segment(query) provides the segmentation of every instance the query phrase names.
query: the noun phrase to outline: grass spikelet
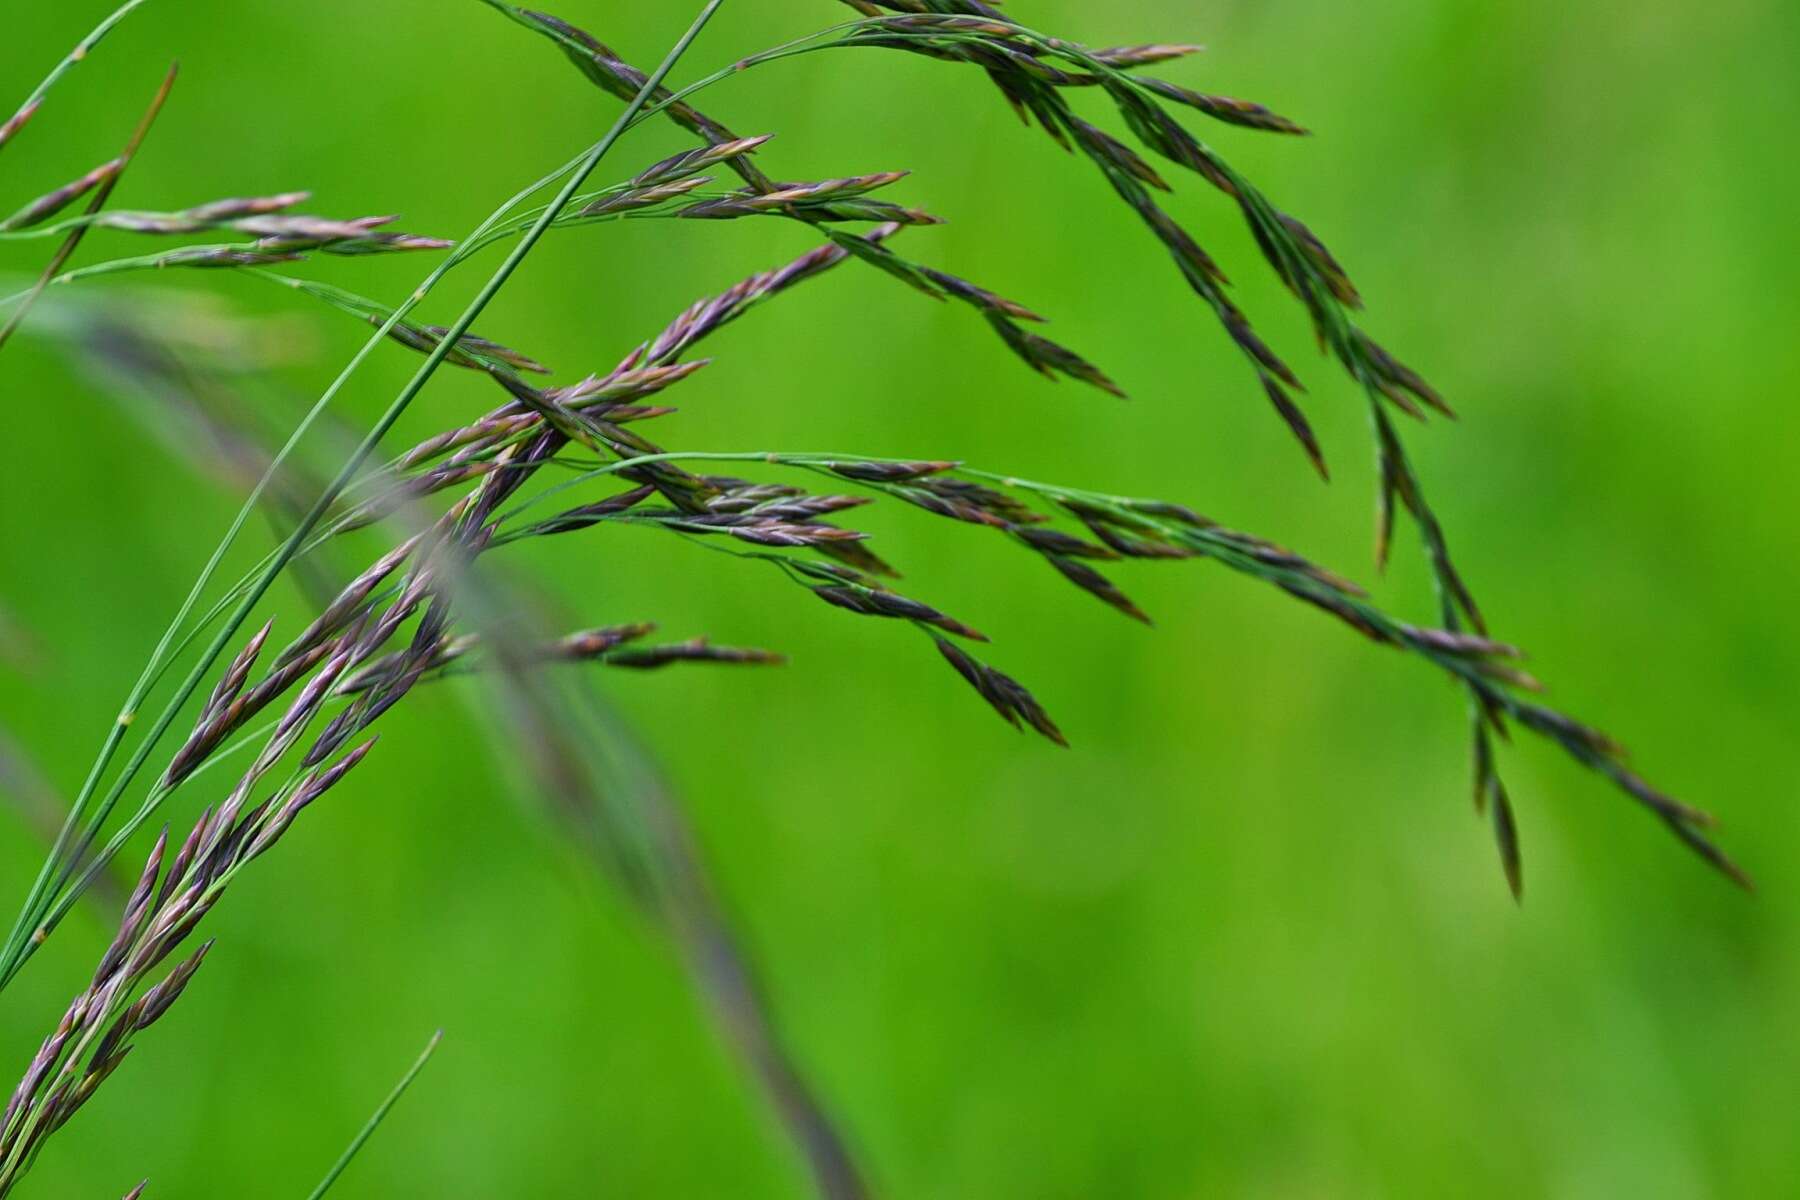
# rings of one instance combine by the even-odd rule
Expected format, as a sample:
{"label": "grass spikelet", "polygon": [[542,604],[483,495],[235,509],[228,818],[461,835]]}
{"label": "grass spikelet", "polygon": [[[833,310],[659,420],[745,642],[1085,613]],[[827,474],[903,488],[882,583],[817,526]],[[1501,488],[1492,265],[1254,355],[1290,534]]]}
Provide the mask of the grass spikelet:
{"label": "grass spikelet", "polygon": [[1162,97],[1198,110],[1208,116],[1227,123],[1270,132],[1304,136],[1309,132],[1303,127],[1260,104],[1229,97],[1204,94],[1161,79],[1144,79],[1141,85]]}
{"label": "grass spikelet", "polygon": [[1068,743],[1058,727],[1028,690],[1009,676],[981,662],[947,639],[934,637],[934,642],[940,653],[974,690],[1005,720],[1016,728],[1027,725],[1058,746],[1067,747]]}
{"label": "grass spikelet", "polygon": [[32,101],[27,103],[4,122],[0,124],[0,147],[3,147],[15,137],[31,119],[39,108],[40,102]]}
{"label": "grass spikelet", "polygon": [[31,202],[0,223],[0,232],[7,232],[29,228],[49,219],[80,198],[116,177],[123,168],[125,160],[116,158],[99,165],[83,175]]}
{"label": "grass spikelet", "polygon": [[1100,49],[1092,51],[1093,58],[1105,64],[1123,70],[1127,70],[1169,62],[1202,52],[1204,47],[1187,44],[1147,44],[1143,45]]}

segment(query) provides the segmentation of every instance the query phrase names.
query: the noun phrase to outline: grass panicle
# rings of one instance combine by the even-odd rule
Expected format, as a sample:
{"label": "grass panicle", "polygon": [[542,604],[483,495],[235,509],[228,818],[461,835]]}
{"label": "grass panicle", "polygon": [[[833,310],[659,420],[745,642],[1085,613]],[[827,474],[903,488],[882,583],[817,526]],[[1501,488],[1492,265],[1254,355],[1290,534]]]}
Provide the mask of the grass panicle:
{"label": "grass panicle", "polygon": [[[828,1198],[871,1194],[851,1143],[786,1050],[753,966],[730,929],[679,805],[647,756],[588,684],[588,666],[638,672],[695,665],[777,666],[780,653],[693,637],[653,643],[654,622],[583,612],[578,632],[556,636],[519,616],[534,605],[511,580],[506,548],[544,538],[606,538],[621,558],[633,551],[631,527],[764,565],[811,594],[798,619],[836,613],[922,634],[980,702],[1013,727],[1067,746],[1065,733],[1031,689],[987,661],[988,634],[910,593],[860,522],[868,505],[903,506],[1049,569],[1045,575],[1137,622],[1152,620],[1115,579],[1146,564],[1206,562],[1278,592],[1450,679],[1469,698],[1475,807],[1490,822],[1509,887],[1522,889],[1519,828],[1495,749],[1517,727],[1544,739],[1624,792],[1712,866],[1746,886],[1749,880],[1712,840],[1713,819],[1643,780],[1611,737],[1542,703],[1519,648],[1495,639],[1459,570],[1395,419],[1450,415],[1442,396],[1359,325],[1365,301],[1338,258],[1308,226],[1266,197],[1188,124],[1298,136],[1303,127],[1262,104],[1202,91],[1150,74],[1198,49],[1174,42],[1096,49],[1016,23],[981,0],[846,0],[859,18],[747,59],[674,92],[667,78],[723,1],[709,0],[656,70],[644,72],[590,33],[547,13],[481,0],[553,44],[590,83],[626,104],[603,137],[456,241],[391,231],[392,216],[334,219],[296,213],[307,193],[238,197],[163,211],[106,207],[175,81],[171,71],[121,155],[26,202],[0,225],[4,244],[62,239],[35,286],[16,298],[1,344],[50,285],[168,266],[237,271],[375,329],[365,346],[284,439],[258,437],[198,402],[181,412],[232,452],[227,476],[248,498],[131,690],[0,953],[2,988],[175,794],[229,767],[234,781],[179,840],[157,836],[95,970],[31,1058],[0,1119],[0,1197],[192,982],[211,948],[197,930],[232,882],[370,754],[380,721],[423,684],[466,675],[494,707],[502,755],[548,803],[559,828],[674,941],[707,1003]],[[669,449],[658,439],[667,394],[706,370],[700,347],[763,304],[852,262],[979,320],[1032,371],[1123,397],[1122,385],[1079,353],[1043,336],[1037,311],[910,255],[937,215],[896,198],[907,173],[895,169],[786,182],[764,171],[769,134],[744,138],[691,102],[701,90],[756,66],[839,48],[905,53],[983,73],[1019,115],[1102,176],[1244,359],[1249,376],[1322,476],[1327,456],[1300,402],[1301,377],[1256,330],[1221,266],[1170,209],[1191,176],[1225,199],[1369,409],[1379,470],[1377,559],[1385,561],[1400,511],[1416,526],[1439,593],[1437,620],[1422,625],[1393,616],[1337,571],[1172,502],[1033,481],[950,459],[817,451]],[[705,221],[766,219],[808,227],[816,247],[699,300],[587,373],[556,373],[531,353],[471,332],[524,259],[550,234],[572,239],[619,220],[673,220],[670,236],[704,236]],[[47,301],[40,316],[66,322],[87,366],[165,406],[203,372],[114,312]],[[346,435],[343,462],[316,477],[289,460],[360,363],[394,344],[424,360],[370,430]],[[290,273],[312,254],[439,253],[444,259],[400,305]],[[446,363],[492,381],[492,404],[378,463],[375,456],[395,424]],[[700,143],[600,187],[588,180],[630,128],[668,119]],[[425,324],[412,314],[452,270],[500,246],[505,256],[452,324]],[[64,269],[91,230],[154,238],[227,238]],[[248,517],[267,507],[278,531],[274,546],[243,578],[213,586]],[[298,572],[316,607],[307,620],[250,622],[274,580]],[[52,86],[142,0],[133,0],[96,29],[0,129],[0,146],[26,126]],[[375,529],[388,548],[355,570],[334,570],[352,531]],[[328,1189],[431,1054],[430,1047],[313,1195]],[[140,791],[136,781],[177,726],[189,732]],[[1076,112],[1087,103],[1108,108],[1130,141]]]}

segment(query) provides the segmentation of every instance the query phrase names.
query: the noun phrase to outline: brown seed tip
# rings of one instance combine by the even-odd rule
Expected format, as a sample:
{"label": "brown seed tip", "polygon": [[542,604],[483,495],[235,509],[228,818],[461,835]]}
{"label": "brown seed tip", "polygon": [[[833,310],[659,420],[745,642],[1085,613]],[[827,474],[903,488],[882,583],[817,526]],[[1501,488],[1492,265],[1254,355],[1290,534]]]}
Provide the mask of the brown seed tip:
{"label": "brown seed tip", "polygon": [[32,117],[41,105],[40,101],[26,105],[4,123],[0,125],[0,146],[4,146]]}

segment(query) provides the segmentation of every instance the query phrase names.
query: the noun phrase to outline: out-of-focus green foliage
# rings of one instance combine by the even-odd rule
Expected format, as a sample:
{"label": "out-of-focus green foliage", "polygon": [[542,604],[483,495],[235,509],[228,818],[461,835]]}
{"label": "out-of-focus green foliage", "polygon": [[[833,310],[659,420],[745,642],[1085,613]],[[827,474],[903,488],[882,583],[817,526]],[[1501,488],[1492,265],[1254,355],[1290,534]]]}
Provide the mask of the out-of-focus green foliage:
{"label": "out-of-focus green foliage", "polygon": [[[1200,41],[1210,52],[1167,70],[1178,81],[1267,102],[1318,132],[1305,142],[1222,128],[1212,140],[1333,245],[1370,298],[1370,329],[1434,380],[1464,417],[1413,432],[1414,454],[1498,635],[1531,648],[1559,703],[1621,735],[1653,778],[1725,818],[1725,843],[1765,885],[1750,901],[1701,868],[1617,794],[1541,745],[1506,752],[1526,850],[1527,905],[1513,907],[1469,802],[1462,699],[1435,676],[1248,582],[1196,566],[1119,572],[1159,628],[1126,623],[985,539],[898,512],[873,518],[912,590],[994,634],[993,661],[1033,685],[1075,744],[1068,752],[1008,735],[915,636],[803,604],[775,574],[629,528],[520,557],[582,622],[638,620],[792,653],[782,673],[681,671],[601,680],[666,756],[795,1046],[889,1195],[915,1197],[1551,1195],[1755,1196],[1800,1169],[1791,1116],[1800,1098],[1800,849],[1793,590],[1800,371],[1794,25],[1780,0],[1626,7],[1594,0],[1502,4],[1015,0],[1017,18],[1094,43]],[[335,1194],[770,1197],[800,1194],[805,1179],[705,1021],[673,957],[516,798],[457,686],[397,709],[380,752],[238,887],[213,920],[220,945],[185,1000],[42,1159],[30,1195],[115,1195],[146,1173],[170,1196],[303,1195],[433,1027],[448,1031],[440,1057]],[[1337,482],[1319,485],[1212,322],[1092,173],[1019,126],[978,74],[866,51],[781,63],[716,88],[708,106],[743,134],[778,133],[762,164],[784,179],[912,168],[905,194],[953,223],[906,234],[909,253],[1028,302],[1133,393],[1129,404],[1030,375],[973,320],[852,269],[786,297],[726,332],[657,435],[689,449],[824,449],[956,458],[1039,478],[1180,500],[1367,580],[1372,483],[1363,403],[1306,342],[1223,198],[1188,185],[1174,206],[1205,233],[1265,330],[1300,364]],[[406,229],[451,236],[598,135],[616,110],[539,41],[472,2],[185,3],[149,4],[68,80],[0,162],[9,205],[92,166],[121,142],[172,57],[183,80],[114,203],[168,209],[223,196],[311,188],[322,212],[403,211]],[[0,667],[0,720],[67,789],[237,499],[169,453],[43,341],[21,336],[0,372],[0,603],[30,649]],[[810,246],[806,229],[697,223],[608,226],[553,236],[477,328],[573,375],[605,366],[694,297]],[[317,393],[363,332],[248,279],[162,277],[83,286],[216,292],[246,311],[289,315],[281,388]],[[105,941],[98,919],[73,919],[0,1002],[0,1051],[10,1080]],[[682,70],[691,77],[847,13],[827,1],[733,0]],[[6,17],[0,96],[21,95],[110,6],[79,0]],[[684,6],[578,3],[563,13],[647,65],[686,24]],[[305,272],[391,301],[426,269],[409,259],[332,262]],[[479,380],[439,378],[407,420],[428,433],[490,402]],[[415,364],[392,348],[346,393],[345,416],[368,420]],[[10,813],[0,819],[0,881],[12,905],[42,848]],[[1430,589],[1408,539],[1378,596],[1429,621]],[[660,127],[622,149],[610,179],[684,144]],[[48,248],[10,246],[0,270],[35,272]],[[441,321],[478,281],[463,275],[429,309]],[[139,249],[102,231],[80,261]]]}

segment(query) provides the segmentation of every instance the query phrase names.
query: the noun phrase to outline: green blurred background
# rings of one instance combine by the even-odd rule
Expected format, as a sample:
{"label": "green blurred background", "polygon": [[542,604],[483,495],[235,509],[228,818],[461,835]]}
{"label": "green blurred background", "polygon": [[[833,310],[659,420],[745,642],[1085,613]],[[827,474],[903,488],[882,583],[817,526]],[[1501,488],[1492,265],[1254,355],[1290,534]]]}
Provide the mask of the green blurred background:
{"label": "green blurred background", "polygon": [[[1016,0],[1016,18],[1094,43],[1197,40],[1210,51],[1167,72],[1181,82],[1265,101],[1319,131],[1306,142],[1217,128],[1211,140],[1333,244],[1372,301],[1371,329],[1444,389],[1464,418],[1407,432],[1470,578],[1503,636],[1528,645],[1557,702],[1621,735],[1651,778],[1723,815],[1726,844],[1764,884],[1751,900],[1706,872],[1628,801],[1539,743],[1505,752],[1527,852],[1527,903],[1514,907],[1469,802],[1462,699],[1438,677],[1253,583],[1201,565],[1117,572],[1160,627],[1132,626],[977,532],[902,512],[870,517],[913,591],[995,634],[994,661],[1034,686],[1075,741],[1068,753],[1010,735],[909,632],[813,606],[771,572],[633,530],[563,542],[532,566],[584,623],[657,618],[667,633],[789,650],[784,672],[686,670],[602,680],[669,764],[798,1055],[890,1197],[1754,1196],[1788,1194],[1800,1172],[1800,921],[1795,592],[1800,180],[1793,164],[1800,29],[1784,0],[1624,6],[1603,0],[1348,5],[1327,0]],[[192,992],[45,1156],[25,1195],[116,1196],[145,1173],[168,1196],[303,1195],[435,1027],[447,1044],[338,1195],[794,1197],[806,1178],[701,1012],[672,953],[511,792],[464,696],[443,688],[397,709],[380,752],[244,881],[210,923],[221,943]],[[1029,374],[968,314],[849,268],[726,332],[657,437],[693,449],[828,449],[955,458],[1045,479],[1181,500],[1369,579],[1372,475],[1362,400],[1322,361],[1221,198],[1184,178],[1175,208],[1219,255],[1263,329],[1304,368],[1337,482],[1318,484],[1208,316],[1092,173],[1021,128],[977,73],[891,55],[835,54],[782,64],[715,89],[707,106],[743,133],[778,132],[764,165],[787,179],[910,167],[903,193],[954,222],[906,236],[909,253],[1053,313],[1054,334],[1110,369],[1134,395],[1128,404]],[[327,214],[401,210],[407,228],[452,236],[595,136],[616,111],[541,41],[471,1],[150,4],[63,85],[3,162],[8,205],[110,154],[172,57],[184,77],[118,203],[153,208],[304,186]],[[0,602],[36,649],[0,673],[0,721],[71,791],[126,687],[236,502],[134,426],[47,342],[21,338],[0,373]],[[554,237],[477,327],[574,374],[605,366],[689,300],[810,246],[800,227],[643,223]],[[0,1049],[11,1077],[106,941],[98,917],[69,924],[0,1003]],[[93,283],[219,293],[244,311],[295,315],[309,352],[283,386],[316,395],[363,333],[247,280],[215,276]],[[827,1],[732,0],[678,75],[687,78],[846,13]],[[75,0],[9,16],[0,71],[10,105],[111,5]],[[694,5],[572,2],[557,10],[648,65],[678,34]],[[415,259],[328,262],[302,271],[391,301],[426,269]],[[406,423],[421,435],[487,405],[479,380],[441,378]],[[366,422],[415,364],[394,348],[356,378],[341,412]],[[1430,593],[1408,535],[1379,598],[1428,620]],[[1,815],[0,880],[11,905],[42,848]],[[684,143],[657,127],[619,151],[614,179]],[[465,271],[428,310],[444,320],[477,284]],[[0,249],[0,270],[36,271],[38,245]],[[119,234],[89,241],[84,261],[141,249]]]}

